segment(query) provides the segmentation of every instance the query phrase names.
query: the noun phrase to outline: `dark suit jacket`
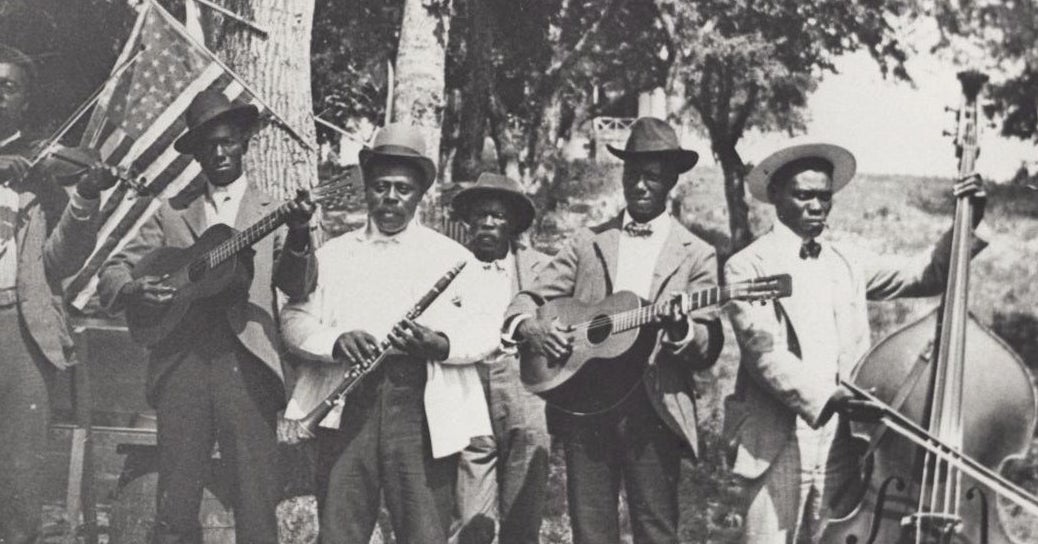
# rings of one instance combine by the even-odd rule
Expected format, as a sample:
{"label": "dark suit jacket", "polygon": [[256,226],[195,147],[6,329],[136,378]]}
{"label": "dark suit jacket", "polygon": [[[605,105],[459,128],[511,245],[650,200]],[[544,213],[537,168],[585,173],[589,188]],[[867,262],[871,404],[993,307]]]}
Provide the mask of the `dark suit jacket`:
{"label": "dark suit jacket", "polygon": [[[68,194],[45,173],[34,171],[30,176],[14,186],[20,195],[16,234],[16,245],[18,253],[17,289],[20,312],[32,337],[48,361],[59,369],[63,369],[74,363],[73,343],[67,323],[62,291],[61,280],[77,272],[93,250],[96,240],[99,200],[84,201],[87,207],[75,215],[67,211],[69,199]],[[30,156],[32,151],[28,143],[22,138],[0,150],[0,154]]]}
{"label": "dark suit jacket", "polygon": [[[600,301],[610,294],[616,273],[621,215],[612,220],[594,229],[581,231],[541,270],[533,284],[517,294],[506,312],[506,321],[520,314],[535,314],[538,304],[560,297],[574,297],[589,304]],[[717,360],[722,344],[722,331],[715,311],[708,311],[695,318],[696,338],[676,352],[663,346],[661,332],[650,358],[650,368],[644,379],[649,398],[662,420],[698,454],[698,437],[694,399],[693,370],[707,368]],[[711,246],[691,233],[672,218],[671,231],[661,250],[655,269],[651,290],[654,302],[674,291],[690,292],[717,286],[718,268],[715,251]]]}
{"label": "dark suit jacket", "polygon": [[[254,273],[245,304],[230,304],[226,306],[226,318],[242,344],[283,381],[284,377],[280,356],[280,337],[275,319],[278,303],[275,286],[291,298],[303,297],[313,289],[316,282],[317,266],[312,250],[303,255],[280,250],[284,234],[280,230],[254,244]],[[101,267],[98,289],[102,305],[113,312],[121,310],[118,292],[131,280],[134,265],[145,255],[159,247],[190,247],[207,228],[204,202],[206,185],[200,182],[163,204],[125,247]],[[272,198],[250,183],[242,199],[235,227],[240,230],[253,224],[277,207]],[[154,388],[162,377],[179,359],[173,355],[160,355],[153,351],[148,376],[148,392],[151,399]]]}

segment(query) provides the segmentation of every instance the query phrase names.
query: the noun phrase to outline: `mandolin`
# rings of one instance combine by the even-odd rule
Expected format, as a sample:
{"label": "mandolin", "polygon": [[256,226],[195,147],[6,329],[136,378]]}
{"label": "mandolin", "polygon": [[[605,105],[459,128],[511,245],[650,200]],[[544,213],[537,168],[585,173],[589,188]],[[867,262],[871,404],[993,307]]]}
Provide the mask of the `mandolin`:
{"label": "mandolin", "polygon": [[[623,290],[591,305],[569,297],[554,299],[538,308],[538,317],[557,321],[574,334],[573,350],[565,360],[557,361],[520,345],[520,376],[525,387],[562,411],[575,415],[591,415],[607,411],[621,403],[639,384],[649,365],[649,355],[655,346],[658,327],[651,326],[655,316],[664,311],[671,301],[667,300],[654,304],[646,304],[637,294]],[[758,301],[787,297],[791,294],[791,279],[788,273],[690,293],[683,311],[687,313],[735,300]]]}
{"label": "mandolin", "polygon": [[[242,264],[237,255],[268,235],[287,221],[290,205],[286,203],[241,232],[222,224],[216,224],[206,230],[191,247],[184,248],[166,247],[158,248],[144,256],[133,269],[133,277],[154,276],[163,277],[176,291],[172,300],[161,308],[145,305],[128,305],[125,312],[130,335],[135,341],[148,347],[155,346],[176,331],[194,303],[224,293],[240,274]],[[335,178],[319,185],[307,193],[300,193],[295,200],[300,202],[307,199],[317,205],[327,205],[342,201],[350,193],[350,183],[345,182],[345,178]]]}

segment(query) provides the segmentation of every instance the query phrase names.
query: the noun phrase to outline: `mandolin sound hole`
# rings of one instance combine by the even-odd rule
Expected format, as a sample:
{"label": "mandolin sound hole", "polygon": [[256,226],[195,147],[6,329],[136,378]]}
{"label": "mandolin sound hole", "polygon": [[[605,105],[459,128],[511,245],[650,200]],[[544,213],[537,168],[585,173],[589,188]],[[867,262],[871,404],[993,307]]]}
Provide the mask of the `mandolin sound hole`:
{"label": "mandolin sound hole", "polygon": [[587,335],[589,343],[593,345],[598,344],[606,340],[613,330],[613,324],[609,316],[606,315],[594,316],[592,321],[593,325],[588,328]]}

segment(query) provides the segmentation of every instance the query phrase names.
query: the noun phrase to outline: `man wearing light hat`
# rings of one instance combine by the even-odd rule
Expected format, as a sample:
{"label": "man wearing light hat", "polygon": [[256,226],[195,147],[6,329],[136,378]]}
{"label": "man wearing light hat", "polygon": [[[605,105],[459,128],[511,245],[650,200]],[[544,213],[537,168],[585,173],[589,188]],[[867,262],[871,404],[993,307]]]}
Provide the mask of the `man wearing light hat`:
{"label": "man wearing light hat", "polygon": [[[476,265],[468,249],[420,224],[414,218],[419,202],[435,179],[436,171],[417,128],[393,123],[380,130],[371,146],[360,153],[368,215],[367,225],[326,242],[317,252],[319,285],[309,297],[286,306],[282,313],[282,329],[287,345],[304,359],[285,418],[300,419],[331,393],[347,368],[372,358],[382,340],[388,339],[392,347],[388,357],[360,382],[360,387],[322,421],[317,434],[317,493],[322,544],[368,543],[377,520],[382,496],[388,509],[397,543],[446,543],[451,523],[458,454],[474,437],[492,434],[487,407],[475,365],[497,346],[499,319],[485,319],[478,296],[471,296],[467,278]],[[451,285],[416,319],[400,321],[441,276],[461,260],[469,263]]]}
{"label": "man wearing light hat", "polygon": [[[490,542],[496,521],[500,544],[537,543],[546,499],[550,442],[545,417],[545,402],[522,386],[514,346],[504,345],[477,366],[489,406],[493,435],[476,437],[460,456],[457,495],[460,522],[458,543]],[[537,273],[551,257],[527,246],[518,237],[532,225],[536,209],[515,180],[495,173],[482,173],[474,185],[458,192],[452,201],[453,212],[468,224],[470,237],[468,246],[481,265],[470,271],[487,322],[499,324],[507,306],[517,292],[531,285]],[[497,338],[498,329],[488,332]]]}
{"label": "man wearing light hat", "polygon": [[[215,443],[219,445],[221,465],[227,468],[235,491],[232,498],[238,542],[277,543],[276,508],[280,498],[275,430],[276,417],[285,400],[279,338],[276,332],[276,287],[291,298],[303,297],[313,288],[315,271],[308,224],[313,205],[293,203],[286,233],[279,230],[238,255],[240,275],[225,293],[195,303],[177,331],[150,349],[146,397],[156,411],[159,461],[157,514],[152,543],[199,543],[202,538],[199,509]],[[190,247],[212,225],[223,224],[242,230],[254,224],[276,208],[276,202],[248,180],[242,164],[259,111],[253,106],[233,103],[221,92],[207,89],[194,97],[185,114],[187,129],[174,143],[176,151],[194,156],[203,174],[181,193],[163,203],[122,250],[103,265],[99,274],[99,298],[108,311],[116,312],[131,304],[160,308],[170,303],[176,292],[163,277],[133,275],[134,268],[143,256],[160,247]]]}
{"label": "man wearing light hat", "polygon": [[[838,384],[838,376],[846,376],[871,345],[866,301],[937,295],[945,288],[951,245],[950,231],[939,241],[931,254],[915,259],[882,257],[826,239],[825,230],[835,194],[854,178],[855,158],[848,150],[830,144],[807,144],[787,148],[770,155],[752,170],[746,182],[754,199],[774,205],[778,220],[770,231],[727,261],[724,280],[729,284],[784,272],[792,276],[792,296],[765,306],[735,301],[726,307],[740,346],[741,360],[735,391],[725,402],[724,437],[734,449],[734,472],[747,480],[749,495],[744,542],[756,544],[779,544],[818,541],[826,519],[846,512],[847,504],[831,505],[834,498],[854,499],[854,493],[838,492],[858,474],[860,452],[853,450],[846,421],[875,419],[877,407],[855,399],[851,391]],[[954,195],[970,195],[976,209],[974,228],[983,216],[985,197],[979,175],[964,177],[954,188]],[[986,245],[978,231],[974,254]]]}
{"label": "man wearing light hat", "polygon": [[[671,304],[656,320],[648,369],[640,383],[631,384],[633,392],[618,406],[598,416],[574,416],[549,408],[549,427],[563,442],[566,458],[568,505],[575,544],[619,543],[619,495],[621,482],[626,491],[635,541],[641,543],[677,543],[678,483],[682,455],[697,455],[699,445],[694,397],[693,372],[714,364],[722,346],[722,330],[714,311],[685,315],[678,304]],[[631,291],[647,301],[681,301],[688,293],[717,286],[718,267],[714,248],[697,237],[666,212],[668,195],[682,173],[693,168],[699,154],[680,147],[675,131],[663,120],[647,117],[636,120],[624,150],[609,148],[623,163],[622,185],[626,206],[618,216],[600,226],[579,231],[542,270],[532,284],[516,295],[506,313],[505,333],[554,360],[563,360],[572,350],[574,334],[558,324],[535,316],[543,301],[569,296],[591,305],[618,291]]]}

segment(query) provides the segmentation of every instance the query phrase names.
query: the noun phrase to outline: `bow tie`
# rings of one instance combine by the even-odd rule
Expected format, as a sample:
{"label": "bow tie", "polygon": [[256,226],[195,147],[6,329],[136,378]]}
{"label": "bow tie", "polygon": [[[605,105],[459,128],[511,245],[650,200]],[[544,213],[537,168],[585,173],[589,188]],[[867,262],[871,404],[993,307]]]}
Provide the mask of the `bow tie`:
{"label": "bow tie", "polygon": [[807,258],[815,259],[819,256],[821,249],[821,245],[813,239],[804,241],[800,249],[799,255],[801,259],[809,259]]}
{"label": "bow tie", "polygon": [[623,228],[624,232],[633,237],[647,237],[651,236],[653,232],[651,224],[645,223],[638,223],[634,221],[629,221]]}
{"label": "bow tie", "polygon": [[500,260],[496,260],[491,262],[483,262],[482,265],[483,270],[489,271],[493,270],[494,271],[504,271],[505,267],[502,265]]}

